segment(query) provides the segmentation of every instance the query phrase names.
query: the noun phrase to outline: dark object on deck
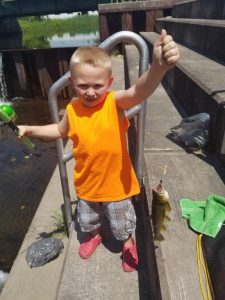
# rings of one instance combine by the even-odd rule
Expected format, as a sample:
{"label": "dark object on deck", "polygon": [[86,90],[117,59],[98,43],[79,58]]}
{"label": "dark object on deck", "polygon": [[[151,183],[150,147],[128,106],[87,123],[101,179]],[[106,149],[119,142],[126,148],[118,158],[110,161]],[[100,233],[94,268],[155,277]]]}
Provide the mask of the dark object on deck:
{"label": "dark object on deck", "polygon": [[219,300],[224,300],[225,295],[224,290],[225,267],[225,226],[222,226],[222,227],[215,239],[208,236],[204,235],[202,240],[203,242],[203,246],[204,254],[206,259],[210,277],[213,289],[214,295],[214,299]]}
{"label": "dark object on deck", "polygon": [[199,113],[199,114],[191,116],[192,117],[183,118],[179,125],[171,128],[171,131],[170,138],[175,141],[182,144],[182,145],[186,149],[192,151],[196,151],[201,149],[205,147],[206,143],[208,142],[209,128],[210,117],[209,114],[205,113]]}
{"label": "dark object on deck", "polygon": [[28,252],[27,250],[26,258],[27,262],[30,267],[34,267],[43,266],[43,265],[57,257],[61,253],[63,248],[64,248],[63,242],[59,239],[55,238],[45,238],[32,243],[28,248]]}

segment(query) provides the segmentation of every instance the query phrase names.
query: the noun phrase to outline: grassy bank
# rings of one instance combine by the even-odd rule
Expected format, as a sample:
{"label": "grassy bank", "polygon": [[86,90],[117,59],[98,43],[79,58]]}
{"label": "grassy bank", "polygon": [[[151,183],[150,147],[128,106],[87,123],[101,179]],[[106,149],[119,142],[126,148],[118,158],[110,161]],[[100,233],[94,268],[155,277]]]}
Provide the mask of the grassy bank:
{"label": "grassy bank", "polygon": [[99,25],[98,16],[92,15],[93,16],[87,15],[81,15],[76,17],[68,19],[48,19],[44,18],[40,19],[37,17],[26,17],[18,19],[23,35],[23,44],[24,48],[48,48],[49,46],[47,39],[52,37],[54,35],[62,36],[65,33],[69,33],[70,35],[74,35],[79,33],[87,34],[93,32],[99,31]]}

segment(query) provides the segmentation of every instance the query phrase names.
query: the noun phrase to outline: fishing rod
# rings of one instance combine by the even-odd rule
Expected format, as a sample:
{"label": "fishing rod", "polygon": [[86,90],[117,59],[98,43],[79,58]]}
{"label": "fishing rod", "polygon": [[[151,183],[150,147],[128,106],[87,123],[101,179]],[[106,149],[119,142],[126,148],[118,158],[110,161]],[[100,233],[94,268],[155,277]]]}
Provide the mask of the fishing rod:
{"label": "fishing rod", "polygon": [[[16,124],[15,121],[17,116],[14,110],[11,106],[7,104],[2,104],[4,105],[0,105],[0,120],[2,121],[10,127],[17,136],[19,136],[19,128]],[[33,150],[35,147],[34,145],[28,137],[25,136],[21,137],[21,138],[23,142],[27,147],[29,150]]]}

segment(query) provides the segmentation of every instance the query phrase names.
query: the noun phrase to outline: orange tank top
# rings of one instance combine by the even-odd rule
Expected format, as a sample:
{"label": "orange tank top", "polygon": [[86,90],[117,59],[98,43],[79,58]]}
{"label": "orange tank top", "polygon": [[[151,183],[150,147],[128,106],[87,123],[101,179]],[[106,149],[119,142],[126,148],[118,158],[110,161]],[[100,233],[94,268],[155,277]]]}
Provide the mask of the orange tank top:
{"label": "orange tank top", "polygon": [[73,152],[75,160],[74,181],[76,192],[79,198],[90,201],[99,202],[119,201],[137,194],[141,191],[128,153],[127,144],[126,133],[129,123],[125,116],[123,121],[119,116],[114,97],[114,92],[109,92],[103,102],[94,107],[85,107],[80,99],[72,100],[67,107],[67,112],[69,123],[69,128],[68,137],[72,139],[73,143]]}

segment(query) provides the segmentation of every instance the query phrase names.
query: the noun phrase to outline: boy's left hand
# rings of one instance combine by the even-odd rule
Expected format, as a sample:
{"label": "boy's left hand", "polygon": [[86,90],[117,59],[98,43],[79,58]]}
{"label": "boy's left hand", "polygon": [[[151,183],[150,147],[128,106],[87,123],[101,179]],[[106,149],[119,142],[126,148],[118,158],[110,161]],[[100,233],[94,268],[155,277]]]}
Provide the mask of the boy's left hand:
{"label": "boy's left hand", "polygon": [[177,45],[174,41],[172,37],[173,36],[167,35],[166,29],[162,29],[159,40],[155,42],[153,49],[153,60],[152,64],[156,65],[166,71],[174,67],[178,61],[180,56],[179,55],[179,49]]}

